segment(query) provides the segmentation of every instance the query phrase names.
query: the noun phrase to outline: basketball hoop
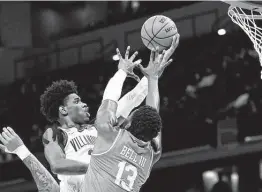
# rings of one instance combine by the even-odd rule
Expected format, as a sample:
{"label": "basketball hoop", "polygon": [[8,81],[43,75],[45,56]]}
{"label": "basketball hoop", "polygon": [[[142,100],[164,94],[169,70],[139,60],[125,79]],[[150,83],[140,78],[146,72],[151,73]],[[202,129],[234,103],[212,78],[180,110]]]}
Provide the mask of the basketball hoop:
{"label": "basketball hoop", "polygon": [[[260,28],[258,25],[258,22],[262,22],[262,3],[259,1],[222,1],[229,4],[230,4],[230,6],[228,10],[228,14],[234,23],[241,27],[244,32],[248,35],[253,44],[255,49],[257,52],[259,56],[260,64],[262,67],[262,24]],[[262,78],[262,70],[261,72],[261,80]]]}

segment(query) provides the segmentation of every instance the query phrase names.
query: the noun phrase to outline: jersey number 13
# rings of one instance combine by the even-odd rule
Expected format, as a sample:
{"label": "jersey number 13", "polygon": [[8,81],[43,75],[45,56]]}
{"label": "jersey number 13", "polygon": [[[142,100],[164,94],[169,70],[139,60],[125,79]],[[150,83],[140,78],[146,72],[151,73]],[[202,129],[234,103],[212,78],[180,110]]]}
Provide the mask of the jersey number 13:
{"label": "jersey number 13", "polygon": [[[133,188],[134,183],[137,176],[137,168],[135,166],[131,165],[127,165],[126,166],[127,162],[123,161],[118,164],[118,172],[116,176],[115,184],[116,184],[122,188],[128,191],[131,191]],[[126,179],[124,178],[122,178],[122,176],[126,176]],[[122,180],[127,180],[128,181],[127,183]],[[126,174],[123,174],[124,173]]]}

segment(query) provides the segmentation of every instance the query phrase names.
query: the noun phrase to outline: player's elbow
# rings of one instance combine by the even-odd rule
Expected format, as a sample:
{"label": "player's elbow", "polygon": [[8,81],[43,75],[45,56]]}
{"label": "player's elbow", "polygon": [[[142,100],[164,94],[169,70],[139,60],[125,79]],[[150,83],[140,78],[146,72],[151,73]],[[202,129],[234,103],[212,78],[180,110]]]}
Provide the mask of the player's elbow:
{"label": "player's elbow", "polygon": [[58,174],[62,172],[63,172],[63,159],[59,158],[61,159],[48,158],[46,155],[46,159],[47,159],[50,166],[51,171],[56,174]]}
{"label": "player's elbow", "polygon": [[45,150],[45,155],[46,159],[48,162],[50,166],[51,171],[54,173],[59,173],[60,169],[61,171],[62,162],[65,157],[64,156],[56,157],[58,156],[54,157],[54,155],[47,152],[47,150]]}
{"label": "player's elbow", "polygon": [[56,166],[52,165],[50,165],[50,168],[53,173],[57,174],[57,170],[58,170]]}
{"label": "player's elbow", "polygon": [[63,165],[58,162],[56,162],[51,165],[50,166],[52,172],[56,174],[64,174],[68,172],[67,168],[68,170],[68,168],[63,166]]}
{"label": "player's elbow", "polygon": [[53,173],[63,175],[77,175],[84,174],[86,173],[88,168],[88,164],[84,163],[81,163],[77,161],[65,159],[61,159],[61,160],[54,162],[56,163],[50,164],[50,167]]}
{"label": "player's elbow", "polygon": [[157,153],[159,158],[160,159],[162,155],[162,147],[160,147]]}
{"label": "player's elbow", "polygon": [[52,172],[56,174],[58,174],[62,172],[63,171],[61,167],[59,166],[59,162],[52,162],[51,164],[50,162],[50,167]]}

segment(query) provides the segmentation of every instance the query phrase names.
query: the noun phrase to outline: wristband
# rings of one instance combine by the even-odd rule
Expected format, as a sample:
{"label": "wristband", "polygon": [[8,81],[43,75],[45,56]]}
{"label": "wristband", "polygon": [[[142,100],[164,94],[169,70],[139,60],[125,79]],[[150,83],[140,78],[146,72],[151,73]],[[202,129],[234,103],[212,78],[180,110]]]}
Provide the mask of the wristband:
{"label": "wristband", "polygon": [[14,152],[21,160],[23,160],[31,154],[31,153],[27,148],[25,145],[23,145],[19,146],[15,151],[14,149]]}

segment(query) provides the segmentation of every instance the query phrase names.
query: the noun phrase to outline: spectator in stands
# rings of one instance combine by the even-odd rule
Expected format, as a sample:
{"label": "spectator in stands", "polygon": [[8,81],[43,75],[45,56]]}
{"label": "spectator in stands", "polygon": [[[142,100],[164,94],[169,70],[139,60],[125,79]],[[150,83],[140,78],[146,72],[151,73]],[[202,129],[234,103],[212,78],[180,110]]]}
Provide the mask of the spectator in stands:
{"label": "spectator in stands", "polygon": [[40,128],[38,124],[33,124],[32,127],[32,132],[30,138],[30,148],[32,152],[39,152],[43,151],[43,147],[41,138],[43,134],[43,132]]}
{"label": "spectator in stands", "polygon": [[227,182],[223,181],[223,175],[220,171],[218,174],[219,180],[213,187],[211,190],[211,192],[232,192],[232,190],[230,186]]}

